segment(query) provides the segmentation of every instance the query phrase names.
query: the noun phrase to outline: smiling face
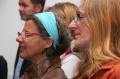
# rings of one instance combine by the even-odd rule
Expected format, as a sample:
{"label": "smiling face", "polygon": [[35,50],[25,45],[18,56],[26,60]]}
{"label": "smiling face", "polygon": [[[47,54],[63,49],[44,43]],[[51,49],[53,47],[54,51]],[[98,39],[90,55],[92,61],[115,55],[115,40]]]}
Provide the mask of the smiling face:
{"label": "smiling face", "polygon": [[[43,50],[45,49],[44,42],[45,44],[45,40],[42,39],[40,35],[38,35],[40,33],[37,31],[37,27],[36,26],[32,20],[30,20],[26,21],[26,22],[22,32],[25,32],[26,36],[24,39],[21,35],[16,38],[16,41],[19,42],[20,48],[21,46],[20,51],[20,57],[26,59],[33,61],[37,60],[37,59],[41,58]],[[33,33],[34,35],[29,35]],[[36,35],[34,34],[38,34]]]}
{"label": "smiling face", "polygon": [[80,6],[77,11],[76,14],[78,18],[77,19],[76,18],[74,22],[74,20],[70,23],[69,27],[74,37],[74,46],[73,51],[78,52],[85,50],[86,50],[89,45],[90,41],[90,30],[87,24],[86,23],[85,17],[87,17],[82,15],[85,15],[84,11],[82,7],[83,6]]}

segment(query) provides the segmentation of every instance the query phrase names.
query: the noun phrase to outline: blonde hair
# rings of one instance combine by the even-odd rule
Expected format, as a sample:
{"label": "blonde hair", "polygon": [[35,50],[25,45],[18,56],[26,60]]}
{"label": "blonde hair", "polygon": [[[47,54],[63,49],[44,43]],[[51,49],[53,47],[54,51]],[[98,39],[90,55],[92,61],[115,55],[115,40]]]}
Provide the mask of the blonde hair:
{"label": "blonde hair", "polygon": [[62,15],[63,16],[64,16],[65,21],[67,25],[68,26],[73,19],[74,17],[74,15],[78,7],[74,4],[69,2],[65,2],[61,3],[56,3],[56,4],[52,6],[47,8],[45,11],[50,11],[58,13]]}
{"label": "blonde hair", "polygon": [[90,29],[91,35],[91,43],[89,49],[89,51],[87,52],[82,53],[82,58],[78,66],[77,73],[77,75],[73,78],[76,79],[80,76],[82,76],[82,78],[89,78],[93,72],[97,71],[100,67],[102,65],[108,62],[113,60],[117,60],[120,61],[120,0],[84,0],[82,4],[82,6],[86,15],[85,21],[86,20]]}

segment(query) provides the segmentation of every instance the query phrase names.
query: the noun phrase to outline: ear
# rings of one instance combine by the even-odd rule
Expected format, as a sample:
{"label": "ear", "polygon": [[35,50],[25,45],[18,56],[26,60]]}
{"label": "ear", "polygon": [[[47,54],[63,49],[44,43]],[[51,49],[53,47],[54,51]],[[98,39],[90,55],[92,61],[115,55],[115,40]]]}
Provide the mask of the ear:
{"label": "ear", "polygon": [[36,11],[37,13],[41,12],[42,8],[41,4],[37,4],[39,5],[36,5]]}
{"label": "ear", "polygon": [[45,48],[47,48],[51,47],[54,41],[54,39],[50,37],[46,40],[45,41],[45,46],[44,44]]}

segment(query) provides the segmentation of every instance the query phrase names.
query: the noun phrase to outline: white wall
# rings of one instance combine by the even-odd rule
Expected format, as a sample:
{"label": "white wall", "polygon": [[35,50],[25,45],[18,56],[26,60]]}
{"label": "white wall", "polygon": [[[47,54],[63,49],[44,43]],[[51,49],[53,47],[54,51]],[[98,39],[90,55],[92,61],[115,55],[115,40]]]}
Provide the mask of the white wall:
{"label": "white wall", "polygon": [[[7,60],[8,64],[8,79],[12,79],[12,77],[14,65],[15,58],[18,45],[18,44],[15,39],[16,39],[17,35],[17,32],[22,30],[24,23],[25,22],[21,21],[18,10],[19,6],[18,5],[18,0],[0,0],[0,55],[3,55],[6,60]],[[79,6],[80,2],[80,0],[46,0],[46,5],[44,6],[51,6],[55,3],[60,2],[72,2]]]}

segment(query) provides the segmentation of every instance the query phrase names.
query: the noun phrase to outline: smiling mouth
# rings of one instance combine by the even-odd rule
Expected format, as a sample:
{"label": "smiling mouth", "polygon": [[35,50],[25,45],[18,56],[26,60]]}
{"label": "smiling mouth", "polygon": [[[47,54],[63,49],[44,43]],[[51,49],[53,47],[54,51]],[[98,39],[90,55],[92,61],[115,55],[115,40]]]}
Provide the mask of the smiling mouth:
{"label": "smiling mouth", "polygon": [[21,14],[22,17],[26,15],[25,14]]}

